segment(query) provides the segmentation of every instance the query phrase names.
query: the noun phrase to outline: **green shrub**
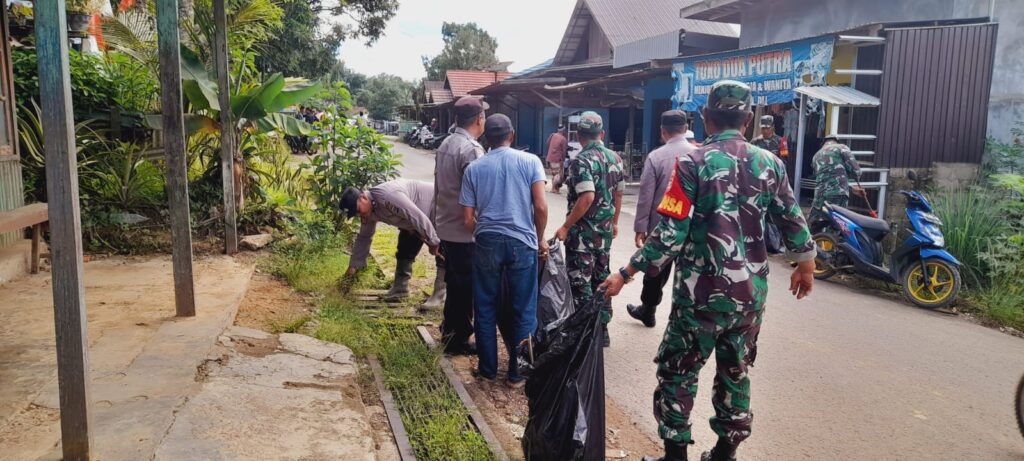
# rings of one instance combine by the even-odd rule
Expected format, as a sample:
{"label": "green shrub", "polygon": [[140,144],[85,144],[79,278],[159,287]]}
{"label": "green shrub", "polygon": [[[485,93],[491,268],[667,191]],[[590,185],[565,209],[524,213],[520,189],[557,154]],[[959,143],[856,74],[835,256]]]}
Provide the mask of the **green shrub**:
{"label": "green shrub", "polygon": [[1000,206],[993,206],[998,200],[994,194],[977,187],[940,191],[934,198],[935,213],[943,222],[942,230],[946,240],[946,248],[963,263],[963,271],[970,286],[980,287],[987,278],[988,271],[987,262],[980,256],[988,247],[992,239],[1005,234],[1008,229],[1005,212]]}
{"label": "green shrub", "polygon": [[162,171],[142,156],[142,148],[135,144],[116,141],[109,150],[97,154],[98,160],[90,167],[94,181],[83,182],[84,189],[104,204],[109,205],[123,211],[136,211],[142,208],[148,208],[164,202],[164,176]]}
{"label": "green shrub", "polygon": [[348,187],[365,189],[398,177],[397,167],[400,163],[383,137],[371,128],[358,125],[349,125],[336,116],[333,120],[319,125],[315,135],[320,137],[321,154],[313,157],[305,167],[310,171],[310,188],[319,208],[335,215],[339,223],[342,217],[337,214],[337,208],[344,190]]}

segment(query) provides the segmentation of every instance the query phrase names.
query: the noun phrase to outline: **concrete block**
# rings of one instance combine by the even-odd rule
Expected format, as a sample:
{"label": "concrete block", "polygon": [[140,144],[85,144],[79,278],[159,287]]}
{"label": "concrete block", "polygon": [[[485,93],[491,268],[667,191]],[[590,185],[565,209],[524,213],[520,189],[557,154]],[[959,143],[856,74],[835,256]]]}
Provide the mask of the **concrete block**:
{"label": "concrete block", "polygon": [[0,284],[5,283],[28,274],[30,269],[31,247],[31,240],[21,240],[9,246],[0,248]]}
{"label": "concrete block", "polygon": [[308,336],[288,333],[279,335],[280,343],[284,349],[290,352],[317,360],[329,360],[341,364],[351,364],[351,351],[344,346],[336,344],[324,342]]}

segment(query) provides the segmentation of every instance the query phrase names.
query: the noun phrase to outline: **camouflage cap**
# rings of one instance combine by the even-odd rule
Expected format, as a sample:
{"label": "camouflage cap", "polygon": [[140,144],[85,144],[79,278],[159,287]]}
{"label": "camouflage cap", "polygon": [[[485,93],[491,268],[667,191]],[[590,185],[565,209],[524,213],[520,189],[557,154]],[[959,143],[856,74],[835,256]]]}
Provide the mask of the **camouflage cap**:
{"label": "camouflage cap", "polygon": [[766,115],[761,117],[760,122],[760,126],[763,128],[770,127],[774,127],[774,117],[771,115]]}
{"label": "camouflage cap", "polygon": [[712,109],[748,111],[752,105],[752,92],[750,88],[747,84],[738,81],[730,80],[722,80],[713,84],[708,95],[707,108]]}
{"label": "camouflage cap", "polygon": [[586,111],[581,114],[578,124],[578,132],[585,134],[597,134],[603,131],[603,120],[600,115],[592,111]]}

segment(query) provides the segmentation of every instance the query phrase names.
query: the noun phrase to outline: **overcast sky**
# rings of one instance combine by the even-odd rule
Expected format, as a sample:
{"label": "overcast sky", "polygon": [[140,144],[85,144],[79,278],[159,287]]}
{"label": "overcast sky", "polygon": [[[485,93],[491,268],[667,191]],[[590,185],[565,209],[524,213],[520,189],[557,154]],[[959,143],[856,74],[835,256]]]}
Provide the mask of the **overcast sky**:
{"label": "overcast sky", "polygon": [[343,44],[339,57],[353,70],[369,75],[384,73],[395,74],[407,79],[425,78],[421,55],[434,56],[443,48],[441,32],[443,22],[475,22],[498,41],[497,56],[502,61],[514,61],[510,69],[517,71],[533,66],[553,57],[577,0],[401,0],[399,11],[389,23],[384,35],[370,48],[361,41],[350,41]]}

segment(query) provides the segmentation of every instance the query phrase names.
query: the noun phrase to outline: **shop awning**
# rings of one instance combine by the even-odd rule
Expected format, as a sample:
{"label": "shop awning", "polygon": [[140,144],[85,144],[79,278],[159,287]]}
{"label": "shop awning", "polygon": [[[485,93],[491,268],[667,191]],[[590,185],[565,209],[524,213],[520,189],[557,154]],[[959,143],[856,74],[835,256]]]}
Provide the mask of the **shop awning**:
{"label": "shop awning", "polygon": [[821,100],[829,104],[848,107],[876,107],[880,105],[880,101],[878,98],[849,87],[839,86],[805,86],[794,89],[798,94],[802,94],[815,99]]}

